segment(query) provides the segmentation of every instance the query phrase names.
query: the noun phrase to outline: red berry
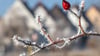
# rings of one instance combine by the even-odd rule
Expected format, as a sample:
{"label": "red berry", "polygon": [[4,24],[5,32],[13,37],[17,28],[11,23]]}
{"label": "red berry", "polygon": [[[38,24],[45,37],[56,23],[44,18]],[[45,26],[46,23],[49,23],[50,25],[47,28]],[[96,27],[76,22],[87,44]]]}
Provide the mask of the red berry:
{"label": "red berry", "polygon": [[62,5],[64,10],[68,10],[70,7],[70,3],[64,0],[62,1]]}

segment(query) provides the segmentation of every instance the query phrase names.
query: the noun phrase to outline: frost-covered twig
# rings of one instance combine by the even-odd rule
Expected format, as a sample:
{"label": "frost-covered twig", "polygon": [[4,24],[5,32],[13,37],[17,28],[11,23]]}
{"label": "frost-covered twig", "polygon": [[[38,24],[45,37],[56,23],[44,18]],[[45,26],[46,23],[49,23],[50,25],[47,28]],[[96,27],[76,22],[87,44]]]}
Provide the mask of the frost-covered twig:
{"label": "frost-covered twig", "polygon": [[[31,56],[40,51],[41,50],[54,45],[55,46],[56,44],[56,46],[56,47],[61,48],[63,48],[65,45],[66,44],[70,44],[71,42],[72,41],[83,36],[92,36],[90,35],[96,36],[100,36],[100,34],[95,32],[94,33],[92,32],[87,32],[86,34],[82,33],[78,35],[75,35],[71,37],[62,39],[56,40],[51,43],[38,48],[38,49],[34,51],[30,54]],[[57,47],[57,43],[58,44],[63,42],[64,42],[66,43],[63,45],[59,47],[58,45]],[[31,46],[33,46],[32,44]]]}
{"label": "frost-covered twig", "polygon": [[38,23],[40,26],[41,30],[41,34],[45,36],[50,43],[54,42],[53,41],[49,34],[47,33],[43,27],[43,25],[42,25],[40,20],[40,16],[38,16]]}
{"label": "frost-covered twig", "polygon": [[85,0],[81,0],[81,2],[79,8],[79,18],[78,16],[79,20],[79,25],[81,32],[85,34],[84,30],[81,24],[81,20],[82,12],[84,9]]}
{"label": "frost-covered twig", "polygon": [[[65,38],[68,40],[61,39],[54,41],[50,44],[41,48],[42,49],[44,49],[45,48],[53,45],[59,48],[61,48],[65,47],[65,45],[78,38],[85,36],[91,35],[96,36],[100,36],[100,34],[91,32],[92,33],[88,32],[85,32],[82,27],[81,22],[81,16],[82,12],[84,9],[84,2],[85,4],[84,0],[82,0],[80,6],[79,15],[78,15],[71,10],[68,10],[71,12],[77,17],[79,18],[79,27],[80,29],[77,35],[71,36],[73,37]],[[56,45],[59,43],[63,42],[65,43],[61,46]],[[79,34],[80,30],[81,32],[83,32]],[[41,25],[42,25],[42,24],[41,23]],[[44,33],[44,35],[45,35],[45,34]]]}
{"label": "frost-covered twig", "polygon": [[70,9],[69,10],[70,12],[76,16],[79,20],[79,28],[81,29],[78,29],[78,33],[76,34],[79,34],[81,30],[82,33],[85,33],[83,28],[81,24],[81,19],[82,11],[84,10],[85,0],[81,0],[81,2],[79,6],[79,14],[77,14],[73,11]]}
{"label": "frost-covered twig", "polygon": [[75,13],[75,12],[70,9],[68,10],[73,14],[78,18],[80,17]]}
{"label": "frost-covered twig", "polygon": [[[71,10],[68,11],[72,12],[77,18],[78,16],[79,22],[79,26],[80,30],[78,31],[78,34],[71,36],[73,37],[62,38],[64,39],[53,40],[50,36],[45,30],[43,27],[43,26],[40,20],[40,16],[39,15],[37,21],[40,26],[41,30],[41,34],[45,36],[50,43],[48,44],[46,44],[42,43],[41,45],[37,45],[37,43],[32,43],[34,42],[30,41],[23,40],[17,36],[14,36],[13,39],[15,42],[20,42],[25,44],[26,45],[30,46],[34,47],[32,46],[37,47],[35,51],[34,51],[29,55],[31,56],[40,51],[41,50],[42,50],[48,47],[53,46],[58,48],[62,48],[65,47],[65,46],[70,44],[70,43],[78,38],[80,38],[84,36],[100,36],[100,34],[96,32],[86,32],[84,31],[82,26],[81,23],[81,15],[84,8],[84,0],[82,0],[79,8],[80,8],[79,13],[79,15],[78,15]],[[56,44],[60,44],[58,43],[65,43],[63,45],[59,46]],[[80,32],[81,30],[81,33],[79,33]]]}
{"label": "frost-covered twig", "polygon": [[25,44],[23,45],[24,47],[27,46],[25,47],[30,46],[35,46],[39,48],[42,48],[35,43],[37,42],[28,41],[30,40],[26,40],[20,39],[22,38],[16,35],[14,35],[12,39],[13,39],[14,43],[19,43],[21,45],[20,43]]}
{"label": "frost-covered twig", "polygon": [[23,44],[19,42],[19,41],[17,40],[22,38],[16,35],[14,35],[12,39],[15,45],[19,45]]}

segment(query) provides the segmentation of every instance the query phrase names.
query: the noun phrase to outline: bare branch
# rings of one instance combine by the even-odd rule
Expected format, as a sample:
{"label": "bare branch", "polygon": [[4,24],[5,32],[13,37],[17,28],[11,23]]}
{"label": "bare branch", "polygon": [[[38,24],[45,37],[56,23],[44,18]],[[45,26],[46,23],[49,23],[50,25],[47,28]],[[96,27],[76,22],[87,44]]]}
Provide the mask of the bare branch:
{"label": "bare branch", "polygon": [[42,25],[40,20],[40,16],[38,16],[38,24],[39,24],[41,29],[41,33],[45,36],[50,43],[54,42],[53,41],[49,34],[46,32]]}
{"label": "bare branch", "polygon": [[73,14],[78,18],[80,17],[75,13],[75,12],[70,9],[68,10]]}
{"label": "bare branch", "polygon": [[[62,48],[66,46],[66,45],[71,43],[73,41],[79,38],[82,38],[84,36],[100,36],[100,34],[95,32],[85,32],[81,24],[81,16],[83,15],[81,15],[84,8],[84,0],[82,0],[80,6],[79,15],[78,15],[75,13],[70,9],[69,11],[73,13],[79,20],[79,26],[80,30],[78,30],[82,32],[82,33],[74,35],[74,36],[67,38],[69,37],[57,40],[54,41],[51,37],[45,30],[43,27],[43,26],[40,20],[40,16],[38,16],[38,20],[37,20],[39,25],[40,25],[41,30],[41,34],[45,36],[50,43],[48,44],[43,45],[45,44],[42,45],[42,43],[40,47],[40,45],[37,45],[37,43],[34,43],[31,41],[24,40],[17,38],[19,36],[14,36],[13,39],[14,41],[18,41],[25,44],[26,45],[34,47],[36,47],[38,48],[29,55],[31,56],[35,54],[35,53],[39,52],[39,51],[51,46],[57,47],[58,48]],[[64,44],[60,46],[59,46],[56,44],[63,43],[64,42]]]}
{"label": "bare branch", "polygon": [[98,33],[94,33],[96,32],[92,33],[87,33],[87,35],[94,36],[100,36],[100,34]]}
{"label": "bare branch", "polygon": [[83,31],[81,32],[85,34],[85,32],[81,24],[81,18],[79,18],[79,24],[80,30]]}

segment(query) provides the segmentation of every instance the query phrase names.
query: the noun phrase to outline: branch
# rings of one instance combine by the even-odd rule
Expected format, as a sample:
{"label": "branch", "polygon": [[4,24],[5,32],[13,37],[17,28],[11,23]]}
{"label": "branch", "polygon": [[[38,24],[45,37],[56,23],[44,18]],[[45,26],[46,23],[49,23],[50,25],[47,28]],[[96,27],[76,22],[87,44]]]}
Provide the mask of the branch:
{"label": "branch", "polygon": [[82,29],[81,20],[82,12],[84,9],[84,2],[85,4],[84,0],[82,0],[80,5],[79,14],[78,16],[74,11],[73,12],[70,8],[69,11],[76,16],[79,20],[79,26],[83,34],[84,33],[85,34],[83,27]]}
{"label": "branch", "polygon": [[92,33],[87,33],[87,35],[94,36],[100,36],[100,34],[95,32],[90,32]]}
{"label": "branch", "polygon": [[[84,8],[84,0],[82,0],[81,4],[80,5],[79,16],[70,9],[69,11],[73,13],[75,16],[79,18],[79,26],[82,33],[68,38],[66,38],[67,40],[62,39],[58,40],[55,41],[41,48],[42,49],[47,48],[45,47],[49,47],[53,45],[54,45],[59,48],[63,48],[66,44],[68,44],[72,41],[78,38],[85,36],[91,36],[89,35],[96,36],[100,36],[100,34],[99,33],[95,33],[91,32],[92,33],[88,32],[85,32],[81,24],[81,16],[83,15],[81,15]],[[55,44],[61,43],[64,42],[66,42],[61,46],[60,47]]]}
{"label": "branch", "polygon": [[79,17],[79,26],[83,34],[84,33],[85,35],[85,32],[81,24],[81,20],[82,12],[84,9],[84,2],[85,4],[84,0],[82,0],[80,6],[79,15],[78,19]]}
{"label": "branch", "polygon": [[[89,33],[89,32],[85,34],[84,33],[77,35],[67,38],[66,37],[67,40],[62,39],[58,40],[55,41],[45,46],[40,48],[38,51],[39,51],[46,48],[51,46],[55,46],[55,45],[60,43],[65,42],[67,41],[67,45],[68,44],[77,39],[78,38],[80,38],[84,36],[91,36],[89,35],[96,36],[100,36],[100,34],[98,33]],[[34,53],[35,54],[30,54],[32,55],[36,54]],[[36,51],[36,53],[37,53],[37,52]]]}
{"label": "branch", "polygon": [[37,42],[33,42],[28,40],[24,40],[19,37],[20,36],[14,35],[12,39],[17,42],[23,43],[25,47],[30,46],[35,46],[39,48],[42,48],[40,46],[35,43]]}
{"label": "branch", "polygon": [[[74,35],[73,36],[68,38],[67,36],[67,38],[63,38],[58,40],[53,40],[50,35],[46,32],[42,25],[42,24],[40,20],[40,16],[38,16],[38,20],[37,20],[39,25],[40,25],[41,30],[41,34],[45,36],[50,43],[48,44],[42,44],[44,45],[40,44],[42,45],[38,45],[35,43],[34,45],[32,41],[23,40],[18,38],[17,39],[18,35],[17,37],[15,36],[14,35],[13,40],[16,40],[25,44],[26,45],[34,47],[36,47],[38,48],[29,55],[31,56],[35,54],[35,53],[39,52],[39,51],[51,46],[54,46],[58,48],[62,48],[66,46],[68,43],[68,45],[73,41],[79,38],[82,38],[84,36],[100,36],[100,34],[95,32],[85,32],[81,24],[81,15],[84,8],[84,0],[82,0],[80,6],[79,15],[78,15],[75,13],[70,9],[69,11],[73,13],[77,18],[78,16],[79,22],[80,31],[82,32],[82,33]],[[63,43],[64,42],[65,43],[61,46],[59,46],[56,44]]]}
{"label": "branch", "polygon": [[46,32],[42,25],[41,21],[40,20],[40,16],[38,16],[38,23],[40,26],[41,30],[41,34],[45,36],[50,43],[54,42],[53,41],[49,34]]}
{"label": "branch", "polygon": [[79,25],[81,31],[83,31],[81,32],[85,34],[85,32],[83,28],[82,27],[81,22],[81,18],[79,16]]}
{"label": "branch", "polygon": [[73,14],[78,18],[80,17],[75,13],[75,12],[70,9],[68,10]]}

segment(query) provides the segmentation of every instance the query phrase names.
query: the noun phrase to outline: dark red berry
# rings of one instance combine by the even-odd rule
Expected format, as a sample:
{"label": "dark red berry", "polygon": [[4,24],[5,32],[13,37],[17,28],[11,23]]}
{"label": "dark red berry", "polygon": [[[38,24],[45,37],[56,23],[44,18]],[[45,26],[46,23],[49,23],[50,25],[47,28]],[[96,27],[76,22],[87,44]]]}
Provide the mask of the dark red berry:
{"label": "dark red berry", "polygon": [[62,5],[64,10],[68,10],[70,7],[70,3],[64,0],[62,1]]}

